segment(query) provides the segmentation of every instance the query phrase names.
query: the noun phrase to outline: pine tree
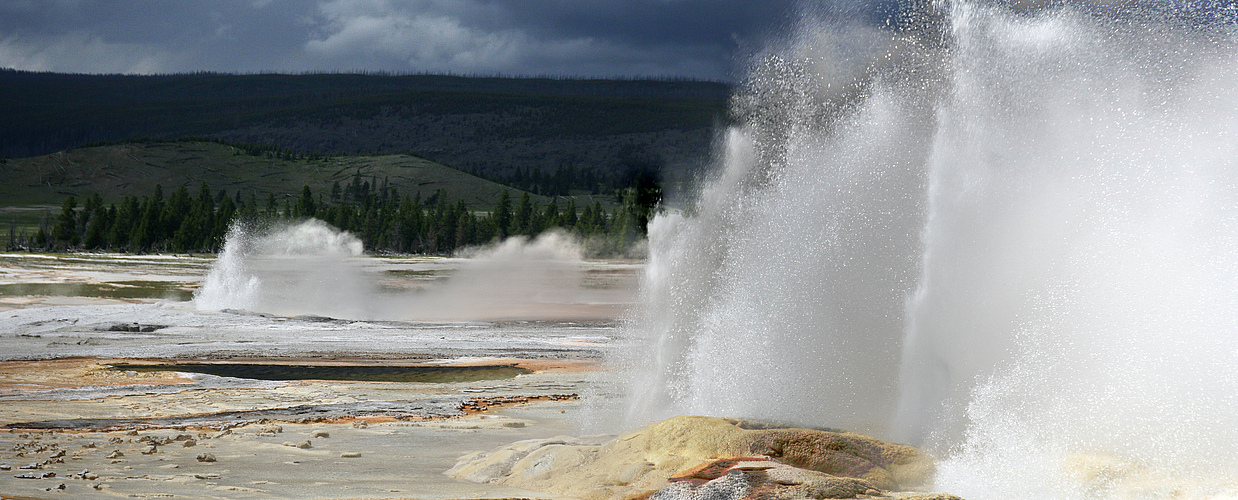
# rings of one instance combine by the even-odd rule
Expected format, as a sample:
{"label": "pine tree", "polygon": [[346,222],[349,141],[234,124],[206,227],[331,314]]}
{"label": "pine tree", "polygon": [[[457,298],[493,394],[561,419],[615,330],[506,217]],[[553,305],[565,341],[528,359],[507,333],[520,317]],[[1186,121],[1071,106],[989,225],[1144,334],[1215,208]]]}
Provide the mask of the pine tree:
{"label": "pine tree", "polygon": [[[192,211],[192,203],[187,188],[182,185],[169,197],[164,218],[164,227],[158,239],[162,240],[171,238],[174,239],[174,234],[180,230],[190,216]],[[178,251],[174,247],[173,251]]]}
{"label": "pine tree", "polygon": [[569,230],[573,229],[576,225],[578,216],[574,198],[569,196],[567,205],[559,220],[559,226]]}
{"label": "pine tree", "polygon": [[514,216],[512,234],[530,234],[530,224],[533,210],[529,194],[528,192],[524,192],[516,209]]}
{"label": "pine tree", "polygon": [[84,208],[77,213],[77,232],[85,246],[85,241],[87,233],[101,219],[105,216],[106,210],[103,206],[103,201],[100,195],[96,192],[91,196],[84,198]]}
{"label": "pine tree", "polygon": [[134,228],[131,238],[131,252],[145,252],[153,250],[156,243],[163,241],[162,235],[164,202],[161,184],[156,184],[153,195],[149,197],[144,197],[138,222]]}
{"label": "pine tree", "polygon": [[510,196],[508,190],[504,190],[501,194],[492,214],[497,231],[498,238],[503,239],[507,238],[511,232],[512,214],[512,210]]}
{"label": "pine tree", "polygon": [[[215,245],[212,239],[215,235],[216,219],[214,199],[211,194],[211,190],[207,182],[201,182],[190,220],[190,226],[186,228],[185,241],[186,246],[190,248],[209,249]],[[274,203],[273,197],[269,202]]]}
{"label": "pine tree", "polygon": [[114,205],[110,210],[102,206],[102,201],[97,192],[87,205],[93,206],[92,213],[87,223],[88,225],[83,241],[83,247],[88,250],[95,250],[103,248],[107,245],[106,237],[108,229],[113,220],[108,213],[114,214],[115,209]]}
{"label": "pine tree", "polygon": [[131,236],[133,232],[133,225],[140,213],[140,206],[136,196],[129,195],[124,198],[116,216],[109,239],[113,249],[120,250],[125,250],[132,249],[131,242]]}
{"label": "pine tree", "polygon": [[70,195],[62,204],[62,212],[57,218],[57,222],[52,231],[51,239],[58,245],[66,245],[71,248],[78,244],[77,227],[77,216],[76,212],[77,200],[75,196]]}
{"label": "pine tree", "polygon": [[544,229],[556,227],[560,225],[560,218],[561,216],[559,212],[556,199],[552,199],[550,203],[545,208],[541,217],[541,227]]}
{"label": "pine tree", "polygon": [[304,185],[294,210],[293,217],[314,217],[316,214],[316,205],[311,190],[308,185]]}

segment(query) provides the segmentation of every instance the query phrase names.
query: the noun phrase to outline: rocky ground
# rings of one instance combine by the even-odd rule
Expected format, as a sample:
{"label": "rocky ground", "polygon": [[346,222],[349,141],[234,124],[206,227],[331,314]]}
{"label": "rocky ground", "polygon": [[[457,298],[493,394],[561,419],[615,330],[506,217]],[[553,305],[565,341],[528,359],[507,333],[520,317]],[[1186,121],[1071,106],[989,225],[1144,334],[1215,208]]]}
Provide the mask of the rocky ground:
{"label": "rocky ground", "polygon": [[[0,498],[146,498],[225,499],[462,498],[555,497],[504,485],[475,483],[442,475],[463,455],[520,441],[577,433],[578,401],[616,326],[615,317],[631,290],[636,266],[603,262],[577,262],[578,279],[594,299],[555,304],[534,288],[524,293],[535,302],[528,310],[569,310],[572,320],[376,321],[283,315],[241,310],[199,310],[188,300],[212,264],[208,257],[0,254]],[[382,277],[384,286],[415,299],[426,297],[468,263],[467,259],[379,258],[359,261],[367,274]],[[193,373],[194,364],[229,368],[215,373]],[[180,365],[158,370],[148,365]]]}
{"label": "rocky ground", "polygon": [[587,379],[581,363],[528,363],[537,370],[511,378],[457,382],[359,382],[308,380],[228,384],[175,372],[143,373],[106,368],[119,360],[70,360],[1,363],[0,439],[0,498],[277,498],[300,499],[361,498],[481,498],[549,496],[498,484],[479,484],[442,475],[466,452],[484,450],[520,440],[575,433],[574,415],[580,403],[576,396]]}

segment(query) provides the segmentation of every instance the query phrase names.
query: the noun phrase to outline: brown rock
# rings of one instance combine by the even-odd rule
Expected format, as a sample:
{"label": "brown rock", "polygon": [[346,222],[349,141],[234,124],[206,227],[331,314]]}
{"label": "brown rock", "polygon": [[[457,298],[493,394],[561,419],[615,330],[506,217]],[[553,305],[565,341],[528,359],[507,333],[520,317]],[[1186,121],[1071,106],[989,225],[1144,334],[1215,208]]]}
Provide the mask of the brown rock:
{"label": "brown rock", "polygon": [[932,471],[932,465],[921,452],[909,446],[886,443],[871,437],[847,432],[839,433],[801,429],[768,429],[748,435],[746,443],[755,454],[767,456],[792,466],[838,476],[864,479],[872,483],[873,487],[885,490],[906,489],[923,485]]}
{"label": "brown rock", "polygon": [[477,482],[491,482],[589,500],[645,496],[671,487],[682,498],[732,498],[728,496],[699,495],[693,490],[719,480],[708,490],[732,488],[742,482],[755,491],[766,491],[761,498],[808,497],[851,498],[871,490],[912,490],[928,485],[934,470],[932,458],[912,447],[888,443],[855,433],[802,429],[751,429],[738,420],[707,417],[675,417],[629,433],[601,445],[571,442],[571,438],[560,438],[555,441],[525,441],[489,452],[463,457],[448,475]]}
{"label": "brown rock", "polygon": [[913,447],[883,442],[874,438],[854,433],[803,429],[744,429],[741,421],[708,417],[676,417],[650,426],[636,433],[645,434],[644,440],[630,433],[616,442],[643,441],[642,448],[649,449],[660,448],[686,457],[703,459],[698,464],[713,457],[767,457],[784,464],[837,476],[864,479],[872,483],[874,488],[886,490],[913,489],[927,484],[931,479],[934,468],[931,458]]}
{"label": "brown rock", "polygon": [[[677,477],[670,478],[672,485],[654,494],[649,498],[661,500],[670,500],[704,498],[716,498],[719,492],[726,492],[725,498],[773,500],[782,499],[796,499],[853,498],[874,490],[871,483],[863,479],[835,476],[762,459],[741,458],[716,460]],[[747,487],[742,491],[735,488],[741,480]],[[691,485],[690,489],[683,484]]]}

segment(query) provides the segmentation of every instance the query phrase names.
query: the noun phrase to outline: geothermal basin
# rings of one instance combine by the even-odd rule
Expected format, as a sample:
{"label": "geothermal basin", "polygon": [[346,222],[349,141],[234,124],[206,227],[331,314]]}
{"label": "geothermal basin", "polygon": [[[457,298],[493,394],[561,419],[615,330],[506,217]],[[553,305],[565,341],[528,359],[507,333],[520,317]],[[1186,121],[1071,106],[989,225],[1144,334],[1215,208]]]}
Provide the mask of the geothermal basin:
{"label": "geothermal basin", "polygon": [[[592,372],[615,335],[617,319],[633,292],[639,264],[536,253],[538,244],[523,241],[520,247],[467,259],[339,256],[328,270],[322,248],[298,255],[282,253],[271,262],[249,253],[231,278],[262,286],[248,296],[252,310],[235,301],[213,309],[192,300],[227,257],[0,254],[0,498],[101,498],[157,496],[179,498],[443,498],[552,497],[506,486],[472,483],[442,475],[466,452],[487,450],[521,440],[579,433],[577,415]],[[351,296],[338,295],[335,305],[357,309],[382,304],[372,316],[333,318],[281,300],[307,284],[283,282],[289,261],[319,259],[323,273],[353,273]],[[468,285],[471,274],[500,260],[510,270],[526,265],[524,273],[488,282],[491,294]],[[429,320],[397,311],[403,301],[414,312],[417,300],[448,300],[481,307],[436,310]],[[553,276],[553,287],[535,276]],[[303,270],[303,280],[321,279]],[[559,300],[567,290],[574,300]]]}

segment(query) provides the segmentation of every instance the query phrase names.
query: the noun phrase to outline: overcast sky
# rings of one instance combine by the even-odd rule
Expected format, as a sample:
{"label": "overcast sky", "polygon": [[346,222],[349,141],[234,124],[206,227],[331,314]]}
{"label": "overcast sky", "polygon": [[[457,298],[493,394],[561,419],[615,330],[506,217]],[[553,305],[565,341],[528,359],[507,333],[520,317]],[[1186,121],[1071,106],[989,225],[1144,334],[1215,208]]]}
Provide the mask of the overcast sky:
{"label": "overcast sky", "polygon": [[[193,71],[256,72],[346,71],[441,72],[476,74],[603,76],[678,76],[726,80],[735,77],[738,55],[761,45],[768,35],[785,32],[796,16],[795,0],[0,0],[0,66],[26,70],[97,73],[160,73]],[[868,6],[894,0],[841,0]]]}
{"label": "overcast sky", "polygon": [[[793,28],[805,4],[817,13],[882,25],[902,0],[0,0],[0,67],[42,71],[102,73],[370,71],[566,76],[677,76],[732,81],[743,72],[745,55]],[[1064,0],[1069,3],[1146,4],[1211,15],[1226,8],[1232,23],[1233,0]],[[993,0],[1010,4],[1043,4],[1048,0]]]}

